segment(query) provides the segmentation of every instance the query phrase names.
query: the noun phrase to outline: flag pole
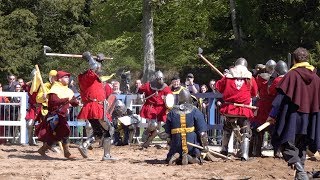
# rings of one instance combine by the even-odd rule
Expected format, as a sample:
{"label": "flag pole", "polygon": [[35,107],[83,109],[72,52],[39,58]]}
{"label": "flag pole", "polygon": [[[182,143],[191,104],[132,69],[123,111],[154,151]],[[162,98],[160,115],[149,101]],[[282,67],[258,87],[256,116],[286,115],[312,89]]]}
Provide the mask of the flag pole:
{"label": "flag pole", "polygon": [[40,81],[40,85],[44,93],[46,94],[46,89],[45,89],[43,81],[41,75],[38,65],[35,65],[35,66],[37,73],[38,76]]}

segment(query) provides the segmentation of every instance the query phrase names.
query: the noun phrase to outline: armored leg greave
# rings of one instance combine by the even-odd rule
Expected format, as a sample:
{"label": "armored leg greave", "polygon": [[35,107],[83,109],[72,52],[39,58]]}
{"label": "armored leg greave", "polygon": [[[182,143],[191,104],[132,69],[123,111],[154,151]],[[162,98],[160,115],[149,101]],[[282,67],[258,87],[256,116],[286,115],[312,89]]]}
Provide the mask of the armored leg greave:
{"label": "armored leg greave", "polygon": [[111,147],[111,137],[105,137],[103,141],[103,144],[104,154],[102,158],[102,161],[111,160],[116,160],[116,159],[111,157],[110,153]]}
{"label": "armored leg greave", "polygon": [[85,127],[86,137],[90,137],[93,133],[92,127],[90,122],[87,120],[86,123]]}
{"label": "armored leg greave", "polygon": [[158,135],[158,130],[161,124],[159,121],[159,123],[155,120],[154,119],[149,121],[147,129],[145,130],[142,137],[142,141],[144,142],[142,146],[144,148],[150,147],[149,146],[154,138]]}
{"label": "armored leg greave", "polygon": [[250,122],[246,119],[240,119],[239,118],[238,123],[241,129],[240,130],[240,131],[242,135],[241,148],[241,160],[245,160],[245,161],[249,159],[249,148],[251,135]]}
{"label": "armored leg greave", "polygon": [[250,156],[256,157],[260,157],[261,155],[261,150],[263,139],[263,137],[264,131],[260,132],[258,132],[254,130],[252,130],[252,136],[250,142],[250,148],[249,152]]}
{"label": "armored leg greave", "polygon": [[79,150],[81,155],[85,158],[88,158],[87,151],[89,146],[91,146],[91,145],[95,140],[94,136],[92,135],[86,139],[86,141],[79,145],[81,146],[78,147],[78,151]]}
{"label": "armored leg greave", "polygon": [[235,125],[232,124],[235,124],[233,120],[226,119],[224,123],[223,131],[222,142],[222,148],[221,153],[225,155],[229,154],[228,153],[228,146],[231,135],[232,132]]}
{"label": "armored leg greave", "polygon": [[294,168],[296,171],[295,178],[294,176],[295,180],[309,180],[309,178],[306,171],[305,171],[303,166],[302,163],[298,162],[297,162],[295,163],[294,164]]}
{"label": "armored leg greave", "polygon": [[143,143],[142,147],[144,148],[148,148],[150,145],[153,139],[157,136],[158,132],[157,130],[150,132],[148,137],[146,141]]}

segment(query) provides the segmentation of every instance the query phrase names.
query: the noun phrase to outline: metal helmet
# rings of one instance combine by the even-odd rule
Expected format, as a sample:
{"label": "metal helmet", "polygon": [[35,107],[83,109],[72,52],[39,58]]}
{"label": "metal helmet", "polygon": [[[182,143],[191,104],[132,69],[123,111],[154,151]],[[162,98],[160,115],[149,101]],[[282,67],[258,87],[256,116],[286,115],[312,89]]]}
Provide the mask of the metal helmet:
{"label": "metal helmet", "polygon": [[279,61],[278,61],[276,65],[274,71],[279,75],[277,76],[282,75],[283,75],[287,73],[288,71],[288,67],[286,63],[287,62],[285,62],[281,60]]}
{"label": "metal helmet", "polygon": [[126,113],[127,109],[125,105],[121,100],[117,100],[115,103],[115,105],[114,112],[119,116],[120,116]]}
{"label": "metal helmet", "polygon": [[97,57],[96,61],[100,62],[100,63],[104,61],[105,59],[105,57],[103,53],[99,53],[98,55],[97,53]]}
{"label": "metal helmet", "polygon": [[162,84],[164,83],[164,77],[163,73],[159,70],[160,71],[156,71],[154,75],[155,80],[159,83]]}
{"label": "metal helmet", "polygon": [[188,89],[184,88],[179,92],[178,97],[178,103],[179,105],[184,104],[192,104],[192,97]]}
{"label": "metal helmet", "polygon": [[235,63],[235,66],[240,65],[247,67],[248,65],[247,60],[246,59],[241,57],[242,58],[238,58]]}
{"label": "metal helmet", "polygon": [[273,60],[271,59],[267,61],[266,65],[266,69],[267,73],[271,74],[275,71],[274,70],[277,63]]}

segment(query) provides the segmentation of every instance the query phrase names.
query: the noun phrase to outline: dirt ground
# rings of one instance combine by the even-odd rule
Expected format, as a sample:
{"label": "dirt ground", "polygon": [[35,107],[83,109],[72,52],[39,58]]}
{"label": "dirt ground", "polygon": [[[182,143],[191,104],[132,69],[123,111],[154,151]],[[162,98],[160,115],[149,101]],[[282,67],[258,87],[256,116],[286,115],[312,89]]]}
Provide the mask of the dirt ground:
{"label": "dirt ground", "polygon": [[[164,148],[151,147],[144,150],[140,150],[139,146],[135,145],[118,147],[113,146],[111,154],[119,160],[115,161],[101,161],[103,150],[97,147],[93,150],[89,152],[90,157],[84,160],[79,153],[75,144],[71,144],[71,152],[78,158],[72,161],[64,158],[63,154],[50,151],[47,153],[48,157],[41,157],[37,152],[38,146],[10,145],[0,145],[0,179],[15,179],[52,179],[56,180],[63,179],[120,179],[211,179],[293,179],[294,171],[289,168],[283,160],[275,159],[271,157],[261,158],[255,158],[247,162],[242,162],[238,160],[232,161],[225,161],[220,159],[216,162],[206,162],[202,165],[197,164],[169,166],[164,161],[168,150]],[[305,168],[309,171],[313,169],[320,170],[320,163],[308,160]]]}

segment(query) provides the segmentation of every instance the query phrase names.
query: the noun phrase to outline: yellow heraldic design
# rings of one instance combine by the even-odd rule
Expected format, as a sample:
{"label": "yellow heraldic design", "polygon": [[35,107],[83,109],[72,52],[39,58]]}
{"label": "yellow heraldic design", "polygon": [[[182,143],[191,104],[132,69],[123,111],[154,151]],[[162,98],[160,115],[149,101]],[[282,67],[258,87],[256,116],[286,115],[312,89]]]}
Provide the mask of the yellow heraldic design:
{"label": "yellow heraldic design", "polygon": [[171,134],[181,134],[182,144],[182,149],[184,153],[188,153],[187,140],[187,136],[186,138],[187,133],[193,132],[195,130],[194,126],[192,127],[188,127],[187,129],[186,124],[186,114],[181,114],[180,117],[180,122],[181,126],[180,128],[176,128],[171,130]]}
{"label": "yellow heraldic design", "polygon": [[292,68],[290,70],[300,67],[304,67],[310,70],[311,71],[312,71],[316,68],[308,63],[310,62],[302,62],[294,64]]}
{"label": "yellow heraldic design", "polygon": [[52,94],[52,93],[57,95],[60,99],[67,98],[69,98],[70,101],[74,95],[74,93],[70,88],[69,90],[68,86],[64,86],[61,82],[55,82],[52,86],[49,92],[48,93],[48,94]]}
{"label": "yellow heraldic design", "polygon": [[103,83],[104,82],[112,78],[116,73],[112,73],[111,75],[107,76],[101,76],[100,79]]}

